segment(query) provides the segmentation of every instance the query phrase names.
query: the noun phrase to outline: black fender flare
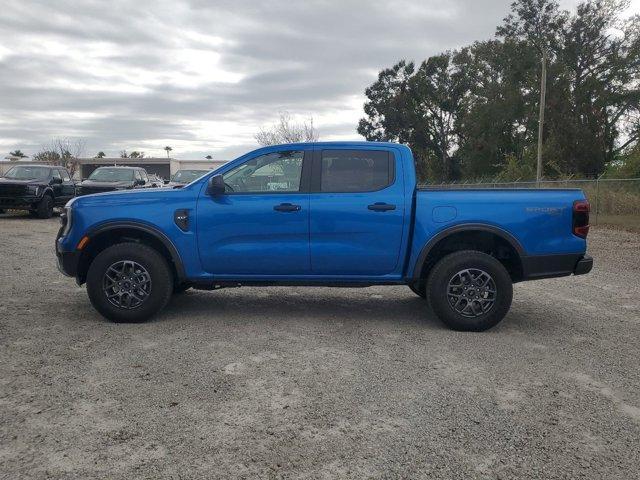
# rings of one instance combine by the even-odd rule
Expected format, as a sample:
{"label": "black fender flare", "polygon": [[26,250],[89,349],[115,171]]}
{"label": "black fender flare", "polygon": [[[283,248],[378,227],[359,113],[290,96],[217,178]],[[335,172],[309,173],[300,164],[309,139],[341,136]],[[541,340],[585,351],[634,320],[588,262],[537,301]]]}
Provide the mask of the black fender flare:
{"label": "black fender flare", "polygon": [[479,223],[466,223],[449,227],[440,232],[430,239],[422,249],[415,263],[412,276],[413,281],[420,281],[420,274],[425,261],[434,246],[440,241],[453,234],[468,231],[482,231],[494,234],[506,241],[512,246],[521,258],[526,256],[526,252],[518,240],[512,234],[501,228],[491,225]]}
{"label": "black fender flare", "polygon": [[183,262],[177,249],[171,240],[159,229],[151,225],[142,222],[128,221],[112,221],[92,227],[85,233],[90,239],[94,237],[109,231],[119,229],[131,229],[140,231],[152,236],[160,242],[168,251],[174,264],[179,282],[183,282],[186,278]]}

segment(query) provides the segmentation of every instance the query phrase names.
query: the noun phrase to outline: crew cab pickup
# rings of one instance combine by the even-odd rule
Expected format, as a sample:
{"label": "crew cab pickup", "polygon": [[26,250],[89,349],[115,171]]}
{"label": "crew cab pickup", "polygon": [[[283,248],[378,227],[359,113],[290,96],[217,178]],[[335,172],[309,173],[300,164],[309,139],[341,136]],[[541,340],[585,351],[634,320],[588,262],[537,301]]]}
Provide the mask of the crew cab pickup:
{"label": "crew cab pickup", "polygon": [[86,285],[90,301],[101,314],[117,323],[143,321],[160,311],[175,293],[189,288],[216,289],[223,287],[285,285],[362,287],[374,285],[405,285],[428,301],[436,315],[451,329],[479,331],[495,326],[508,312],[512,299],[512,283],[526,280],[584,274],[591,271],[593,260],[585,254],[590,208],[581,190],[442,190],[417,188],[413,156],[408,147],[392,143],[349,142],[345,143],[305,143],[264,147],[240,157],[180,188],[116,192],[78,197],[67,204],[56,243],[59,270]]}
{"label": "crew cab pickup", "polygon": [[89,177],[78,185],[78,196],[112,191],[145,188],[150,188],[158,186],[149,180],[148,175],[145,169],[140,167],[116,166],[107,166],[98,168],[91,173]]}
{"label": "crew cab pickup", "polygon": [[63,207],[76,193],[76,187],[66,168],[58,166],[25,164],[13,166],[0,180],[0,213],[7,209],[16,210],[29,210],[33,215],[43,219],[50,218],[53,214],[54,207]]}

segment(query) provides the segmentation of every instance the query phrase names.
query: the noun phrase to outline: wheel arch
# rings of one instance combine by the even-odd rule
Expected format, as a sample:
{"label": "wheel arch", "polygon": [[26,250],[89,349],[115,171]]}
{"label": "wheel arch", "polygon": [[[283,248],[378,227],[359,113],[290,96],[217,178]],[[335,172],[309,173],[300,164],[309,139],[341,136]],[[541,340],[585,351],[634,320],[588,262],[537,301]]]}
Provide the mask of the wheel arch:
{"label": "wheel arch", "polygon": [[517,239],[504,229],[491,225],[479,223],[469,223],[456,225],[445,229],[430,239],[422,249],[414,266],[412,281],[416,283],[426,278],[434,264],[442,257],[455,251],[472,249],[487,253],[497,258],[506,267],[514,283],[523,279],[523,272],[522,257],[526,255],[525,250]]}
{"label": "wheel arch", "polygon": [[82,250],[78,264],[77,279],[80,284],[84,283],[90,264],[99,253],[109,246],[127,241],[143,243],[157,250],[167,261],[173,273],[177,283],[183,282],[186,277],[182,260],[177,249],[171,240],[159,229],[146,223],[127,221],[118,221],[99,225],[90,229],[85,236],[90,237],[86,248]]}

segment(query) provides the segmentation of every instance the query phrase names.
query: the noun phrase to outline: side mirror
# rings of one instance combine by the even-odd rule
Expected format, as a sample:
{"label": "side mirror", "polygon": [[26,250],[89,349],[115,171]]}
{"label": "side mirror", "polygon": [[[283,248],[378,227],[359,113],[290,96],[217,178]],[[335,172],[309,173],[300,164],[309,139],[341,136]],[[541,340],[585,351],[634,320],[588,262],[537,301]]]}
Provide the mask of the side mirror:
{"label": "side mirror", "polygon": [[210,178],[208,183],[207,194],[214,196],[220,195],[224,194],[226,189],[224,181],[222,175],[215,175]]}
{"label": "side mirror", "polygon": [[138,185],[142,186],[146,184],[145,180],[139,179],[137,180],[136,180],[135,184]]}
{"label": "side mirror", "polygon": [[58,184],[62,184],[63,182],[62,178],[54,177],[53,177],[51,181],[51,184],[54,185]]}

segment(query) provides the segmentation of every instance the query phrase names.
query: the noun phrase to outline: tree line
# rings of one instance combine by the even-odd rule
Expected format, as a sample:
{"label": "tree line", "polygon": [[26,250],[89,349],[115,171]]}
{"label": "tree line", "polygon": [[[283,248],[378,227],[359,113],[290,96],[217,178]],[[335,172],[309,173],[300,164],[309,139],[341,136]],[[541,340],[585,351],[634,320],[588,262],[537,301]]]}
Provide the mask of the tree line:
{"label": "tree line", "polygon": [[366,89],[365,117],[359,121],[358,132],[369,140],[402,142],[412,146],[421,179],[432,182],[487,177],[500,178],[506,181],[535,179],[540,96],[541,58],[547,56],[547,88],[542,152],[544,177],[551,178],[570,176],[593,177],[606,172],[640,176],[640,153],[638,143],[640,132],[640,17],[622,18],[627,2],[615,0],[589,0],[581,3],[573,14],[561,9],[555,0],[516,0],[492,39],[429,57],[420,64],[403,60],[380,72],[376,81]]}

